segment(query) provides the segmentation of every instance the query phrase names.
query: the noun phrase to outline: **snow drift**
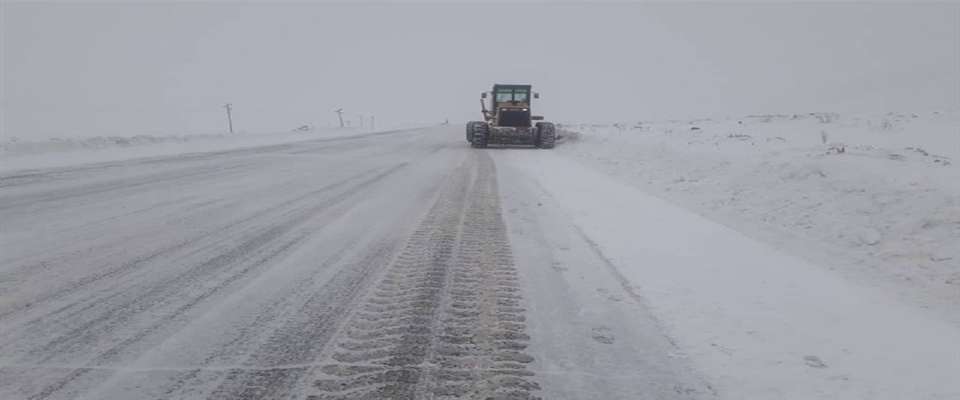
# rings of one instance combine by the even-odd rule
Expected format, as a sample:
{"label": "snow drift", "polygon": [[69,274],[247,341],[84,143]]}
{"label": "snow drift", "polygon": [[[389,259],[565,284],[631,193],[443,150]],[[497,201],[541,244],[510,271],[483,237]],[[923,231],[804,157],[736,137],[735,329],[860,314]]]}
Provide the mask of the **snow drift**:
{"label": "snow drift", "polygon": [[44,140],[24,140],[14,137],[0,141],[0,170],[10,170],[36,168],[57,167],[94,162],[116,161],[144,157],[161,156],[195,152],[217,151],[318,139],[340,137],[363,134],[364,131],[348,128],[339,129],[327,128],[321,129],[305,126],[285,132],[262,133],[214,134],[110,136],[68,138],[52,138]]}
{"label": "snow drift", "polygon": [[566,124],[565,129],[580,132],[557,150],[657,196],[679,204],[768,243],[834,269],[853,280],[881,286],[905,300],[938,310],[955,323],[960,323],[960,315],[951,311],[960,305],[960,149],[960,111],[847,115],[820,113],[789,115],[762,115],[739,118],[608,124]]}

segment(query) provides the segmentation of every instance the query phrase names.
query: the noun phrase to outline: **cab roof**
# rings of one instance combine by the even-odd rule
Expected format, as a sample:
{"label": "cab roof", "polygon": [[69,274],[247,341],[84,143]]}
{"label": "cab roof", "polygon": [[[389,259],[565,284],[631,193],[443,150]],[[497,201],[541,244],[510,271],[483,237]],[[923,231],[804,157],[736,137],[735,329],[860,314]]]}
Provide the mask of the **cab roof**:
{"label": "cab roof", "polygon": [[500,89],[505,89],[514,90],[519,89],[527,91],[530,91],[532,85],[514,84],[494,84],[493,91],[496,92]]}

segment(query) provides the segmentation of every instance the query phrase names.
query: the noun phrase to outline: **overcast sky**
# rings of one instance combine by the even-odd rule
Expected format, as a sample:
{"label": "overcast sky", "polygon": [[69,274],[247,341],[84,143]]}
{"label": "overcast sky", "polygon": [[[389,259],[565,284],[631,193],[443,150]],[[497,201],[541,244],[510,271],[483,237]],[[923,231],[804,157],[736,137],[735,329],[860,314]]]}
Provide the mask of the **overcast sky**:
{"label": "overcast sky", "polygon": [[398,4],[228,3],[216,2],[165,4],[27,4],[2,2],[2,136],[35,137],[90,135],[176,134],[225,130],[222,103],[234,103],[237,128],[248,131],[287,130],[303,124],[325,125],[335,121],[334,108],[343,107],[351,119],[358,113],[373,113],[382,125],[413,121],[463,121],[479,118],[479,93],[495,82],[531,83],[543,95],[537,111],[553,121],[612,121],[818,111],[917,111],[960,107],[960,5],[924,5],[843,4],[715,5],[698,4],[666,5],[567,3],[558,5]]}

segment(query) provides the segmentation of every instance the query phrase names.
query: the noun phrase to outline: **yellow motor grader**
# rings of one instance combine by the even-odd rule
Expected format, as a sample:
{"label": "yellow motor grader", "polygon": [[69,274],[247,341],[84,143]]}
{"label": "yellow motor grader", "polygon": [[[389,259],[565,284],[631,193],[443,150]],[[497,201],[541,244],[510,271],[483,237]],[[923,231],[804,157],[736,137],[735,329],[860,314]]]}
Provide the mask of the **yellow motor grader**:
{"label": "yellow motor grader", "polygon": [[[482,92],[481,97],[481,108],[484,121],[469,121],[466,126],[466,139],[475,148],[483,148],[490,144],[511,145],[530,145],[540,148],[549,149],[554,147],[556,140],[556,132],[555,125],[550,122],[544,122],[542,116],[533,115],[531,108],[531,99],[539,99],[539,94],[531,92],[531,85],[503,84],[495,84],[491,92]],[[489,97],[489,109],[487,102]]]}

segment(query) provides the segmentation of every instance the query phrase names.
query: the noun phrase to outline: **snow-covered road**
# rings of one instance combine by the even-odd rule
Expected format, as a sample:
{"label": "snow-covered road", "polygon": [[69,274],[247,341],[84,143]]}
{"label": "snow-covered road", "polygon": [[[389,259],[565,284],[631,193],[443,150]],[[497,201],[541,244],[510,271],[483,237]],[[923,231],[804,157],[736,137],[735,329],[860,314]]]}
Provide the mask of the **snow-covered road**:
{"label": "snow-covered road", "polygon": [[0,399],[245,399],[290,398],[341,399],[474,399],[949,398],[960,393],[953,372],[960,370],[958,328],[848,285],[829,273],[588,169],[559,153],[526,149],[472,149],[462,140],[462,127],[450,126],[76,166],[4,172],[0,184]]}
{"label": "snow-covered road", "polygon": [[[545,286],[557,278],[541,275],[542,282],[519,282],[514,258],[500,206],[498,177],[490,154],[471,150],[450,127],[358,137],[9,173],[0,177],[0,218],[3,222],[0,290],[0,398],[98,399],[181,398],[426,398],[462,395],[477,399],[497,394],[525,397],[545,391],[553,398],[614,397],[624,393],[694,394],[702,385],[666,360],[670,345],[649,320],[632,323],[617,321],[621,308],[603,307],[583,317],[583,309],[598,307],[594,292],[571,295]],[[530,342],[575,364],[544,364],[530,358]],[[638,337],[612,337],[609,328],[638,329]],[[640,348],[654,357],[638,357],[622,350]],[[595,276],[599,288],[618,289],[610,282]],[[564,396],[564,381],[582,391]],[[635,361],[655,367],[648,371],[634,370]],[[582,262],[596,262],[590,253],[577,253]],[[539,325],[529,330],[525,322],[531,317]],[[539,311],[547,303],[556,311]]]}

